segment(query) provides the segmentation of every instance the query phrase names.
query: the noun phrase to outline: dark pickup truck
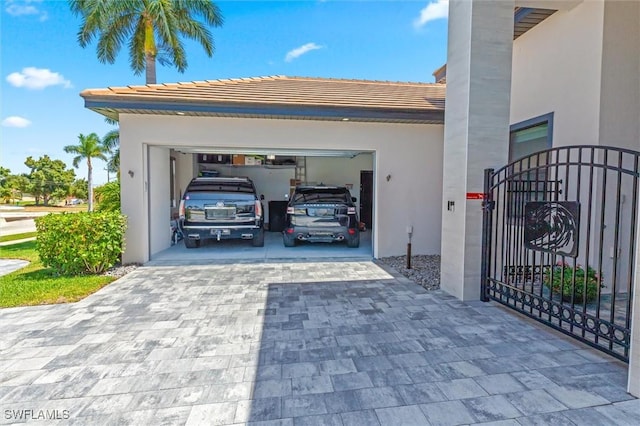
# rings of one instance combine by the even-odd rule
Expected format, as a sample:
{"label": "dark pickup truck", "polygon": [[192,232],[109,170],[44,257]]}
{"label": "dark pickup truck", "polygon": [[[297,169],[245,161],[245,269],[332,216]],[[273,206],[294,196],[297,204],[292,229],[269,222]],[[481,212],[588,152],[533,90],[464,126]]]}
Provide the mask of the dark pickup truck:
{"label": "dark pickup truck", "polygon": [[186,248],[198,248],[202,240],[211,239],[219,241],[223,239],[242,239],[251,240],[254,247],[264,247],[263,210],[261,198],[257,196],[253,182],[247,178],[225,177],[199,177],[192,180],[186,190],[180,205],[180,217]]}

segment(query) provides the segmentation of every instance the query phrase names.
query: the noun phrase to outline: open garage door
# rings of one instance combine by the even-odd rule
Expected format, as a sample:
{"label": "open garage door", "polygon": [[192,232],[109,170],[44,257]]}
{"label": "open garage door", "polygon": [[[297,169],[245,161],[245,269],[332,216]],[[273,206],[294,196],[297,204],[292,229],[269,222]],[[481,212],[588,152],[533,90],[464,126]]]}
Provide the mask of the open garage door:
{"label": "open garage door", "polygon": [[314,258],[361,258],[371,259],[373,255],[372,240],[373,230],[363,224],[360,248],[348,248],[345,243],[302,243],[294,247],[284,247],[282,233],[284,229],[287,203],[297,184],[336,186],[343,186],[348,188],[359,211],[363,198],[371,202],[374,190],[369,181],[365,186],[366,194],[362,194],[361,175],[365,173],[373,174],[375,153],[368,151],[338,150],[302,150],[201,147],[181,147],[169,151],[170,186],[168,195],[171,199],[171,218],[178,218],[180,201],[190,180],[197,176],[248,177],[253,181],[258,194],[263,197],[265,228],[265,247],[255,247],[243,240],[204,241],[197,249],[187,249],[181,241],[151,255],[151,261],[161,263],[179,261],[256,260]]}

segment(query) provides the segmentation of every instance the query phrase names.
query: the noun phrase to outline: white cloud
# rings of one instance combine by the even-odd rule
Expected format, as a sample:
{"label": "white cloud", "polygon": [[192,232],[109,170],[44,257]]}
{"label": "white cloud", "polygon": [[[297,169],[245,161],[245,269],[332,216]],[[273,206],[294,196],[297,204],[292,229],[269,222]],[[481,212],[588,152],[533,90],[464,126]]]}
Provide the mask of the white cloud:
{"label": "white cloud", "polygon": [[5,5],[6,5],[5,9],[8,14],[14,16],[22,16],[35,15],[39,16],[39,21],[44,21],[48,19],[48,15],[46,11],[43,11],[38,7],[42,0],[6,0]]}
{"label": "white cloud", "polygon": [[48,69],[41,69],[33,67],[26,67],[20,72],[15,72],[8,75],[6,80],[12,85],[19,88],[24,87],[28,89],[43,89],[49,86],[61,85],[66,88],[72,87],[71,82],[67,80],[59,73],[53,72]]}
{"label": "white cloud", "polygon": [[5,118],[2,122],[2,126],[7,127],[23,128],[27,127],[32,123],[27,119],[22,117],[16,116],[12,116]]}
{"label": "white cloud", "polygon": [[311,51],[323,48],[323,46],[318,45],[312,42],[313,43],[308,43],[294,49],[293,49],[286,54],[285,59],[286,62],[290,62],[299,57]]}
{"label": "white cloud", "polygon": [[434,2],[430,2],[427,6],[420,11],[420,16],[414,20],[414,26],[418,28],[422,27],[431,21],[439,19],[448,18],[449,0],[435,0]]}

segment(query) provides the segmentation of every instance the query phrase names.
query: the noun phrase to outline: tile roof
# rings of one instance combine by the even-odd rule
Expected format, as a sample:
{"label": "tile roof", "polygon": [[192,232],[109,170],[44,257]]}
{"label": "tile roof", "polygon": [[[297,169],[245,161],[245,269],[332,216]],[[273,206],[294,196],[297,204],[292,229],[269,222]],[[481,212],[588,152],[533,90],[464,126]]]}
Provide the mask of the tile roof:
{"label": "tile roof", "polygon": [[271,76],[263,77],[200,81],[84,90],[81,95],[85,100],[85,106],[114,119],[120,113],[150,113],[190,115],[337,120],[406,122],[427,123],[444,123],[445,84],[436,84],[296,77]]}

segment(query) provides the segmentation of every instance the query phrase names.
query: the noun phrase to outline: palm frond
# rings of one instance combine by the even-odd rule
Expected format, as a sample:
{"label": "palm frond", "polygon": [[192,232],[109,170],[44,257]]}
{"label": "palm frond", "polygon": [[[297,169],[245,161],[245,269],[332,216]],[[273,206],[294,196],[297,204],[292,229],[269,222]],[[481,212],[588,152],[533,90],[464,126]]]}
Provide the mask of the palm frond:
{"label": "palm frond", "polygon": [[106,149],[110,151],[112,150],[119,145],[119,129],[113,129],[108,132],[102,139],[102,143],[105,147]]}
{"label": "palm frond", "polygon": [[[97,38],[97,58],[104,63],[114,63],[122,47],[126,43],[128,47],[130,65],[135,74],[141,74],[147,68],[147,58],[150,62],[148,78],[155,73],[155,60],[164,65],[171,65],[183,73],[188,66],[184,45],[181,39],[186,38],[193,40],[202,46],[208,56],[212,56],[216,47],[209,27],[220,27],[224,21],[221,11],[212,0],[69,0],[69,5],[73,14],[82,18],[82,24],[77,35],[79,45],[85,47]],[[153,27],[148,28],[149,21]]]}
{"label": "palm frond", "polygon": [[146,58],[145,51],[145,33],[146,31],[144,19],[141,15],[137,20],[133,31],[133,35],[129,42],[129,46],[130,66],[137,76],[145,70],[145,62]]}

